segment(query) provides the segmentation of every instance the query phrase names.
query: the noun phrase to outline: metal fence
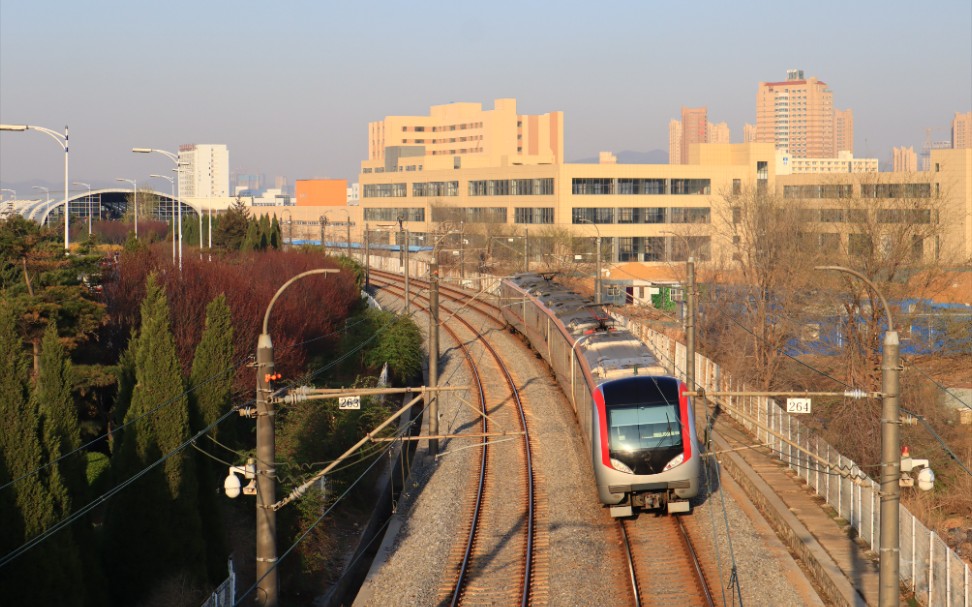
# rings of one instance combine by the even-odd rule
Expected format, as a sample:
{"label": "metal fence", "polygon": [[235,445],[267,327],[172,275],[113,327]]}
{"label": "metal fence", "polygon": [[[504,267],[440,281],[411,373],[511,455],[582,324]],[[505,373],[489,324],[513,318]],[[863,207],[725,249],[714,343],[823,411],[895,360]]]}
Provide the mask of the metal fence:
{"label": "metal fence", "polygon": [[234,605],[236,601],[236,576],[232,558],[231,556],[228,560],[228,567],[229,573],[228,578],[221,583],[202,604],[201,607],[230,607]]}
{"label": "metal fence", "polygon": [[[728,414],[749,431],[759,443],[764,444],[851,525],[861,539],[875,552],[880,551],[880,521],[879,484],[862,472],[854,462],[843,456],[811,429],[804,426],[796,415],[789,414],[772,399],[764,397],[731,397],[724,399]],[[919,600],[932,607],[970,607],[972,571],[938,535],[924,526],[902,505],[899,512],[900,576],[914,591]],[[685,377],[685,345],[638,323],[619,317],[620,321],[643,340],[661,361],[665,361],[678,377]],[[697,353],[695,363],[696,384],[707,391],[745,391],[746,387],[736,383],[711,360]],[[827,462],[823,464],[793,445],[797,445]],[[786,439],[782,439],[762,427],[769,428]]]}

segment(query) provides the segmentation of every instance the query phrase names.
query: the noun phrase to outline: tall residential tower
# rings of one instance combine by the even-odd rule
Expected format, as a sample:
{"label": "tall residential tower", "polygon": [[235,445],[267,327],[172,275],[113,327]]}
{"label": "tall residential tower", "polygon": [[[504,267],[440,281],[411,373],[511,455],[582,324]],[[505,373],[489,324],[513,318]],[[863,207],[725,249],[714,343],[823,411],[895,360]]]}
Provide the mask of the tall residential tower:
{"label": "tall residential tower", "polygon": [[[788,153],[794,158],[836,158],[833,95],[827,84],[814,77],[805,78],[803,70],[787,70],[787,80],[779,82],[761,82],[758,86],[756,116],[757,142],[773,143],[777,149]],[[842,134],[842,141],[852,143],[852,136],[848,139],[847,134]]]}

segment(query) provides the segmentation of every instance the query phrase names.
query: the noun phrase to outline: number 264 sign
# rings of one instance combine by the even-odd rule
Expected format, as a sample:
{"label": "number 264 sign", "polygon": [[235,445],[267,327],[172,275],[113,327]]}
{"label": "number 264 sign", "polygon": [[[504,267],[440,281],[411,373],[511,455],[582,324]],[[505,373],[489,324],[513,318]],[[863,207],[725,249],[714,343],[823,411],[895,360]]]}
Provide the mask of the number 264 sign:
{"label": "number 264 sign", "polygon": [[811,398],[787,398],[787,413],[811,413]]}

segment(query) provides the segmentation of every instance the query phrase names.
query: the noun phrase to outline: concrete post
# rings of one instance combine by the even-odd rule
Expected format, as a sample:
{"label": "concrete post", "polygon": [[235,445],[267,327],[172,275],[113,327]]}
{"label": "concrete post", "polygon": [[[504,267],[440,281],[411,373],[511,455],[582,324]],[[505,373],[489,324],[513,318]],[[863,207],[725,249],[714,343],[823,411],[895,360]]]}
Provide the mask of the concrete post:
{"label": "concrete post", "polygon": [[900,453],[899,436],[899,340],[897,332],[890,325],[884,339],[882,369],[883,410],[882,415],[882,458],[881,491],[879,595],[879,607],[897,607],[899,603],[899,569],[900,565],[899,508]]}
{"label": "concrete post", "polygon": [[256,577],[258,581],[256,595],[257,604],[263,607],[278,607],[278,573],[276,567],[276,527],[275,512],[270,506],[275,503],[275,449],[274,406],[270,399],[270,386],[269,377],[274,373],[273,348],[269,333],[259,335],[256,355],[257,368],[256,403],[257,412],[256,429],[256,476],[257,484],[256,507]]}
{"label": "concrete post", "polygon": [[[435,255],[436,251],[433,251],[433,259],[430,265],[430,285],[431,289],[430,298],[429,365],[429,387],[437,387],[438,378],[439,334],[438,324],[439,320],[438,293],[438,262]],[[432,437],[439,434],[437,395],[433,390],[430,394],[429,413],[429,432]],[[438,452],[438,439],[432,438],[429,442],[429,454],[435,456]]]}
{"label": "concrete post", "polygon": [[696,390],[695,381],[695,334],[696,330],[695,325],[696,308],[695,295],[695,264],[694,257],[689,256],[687,263],[687,289],[686,298],[687,302],[686,335],[686,383],[690,391]]}

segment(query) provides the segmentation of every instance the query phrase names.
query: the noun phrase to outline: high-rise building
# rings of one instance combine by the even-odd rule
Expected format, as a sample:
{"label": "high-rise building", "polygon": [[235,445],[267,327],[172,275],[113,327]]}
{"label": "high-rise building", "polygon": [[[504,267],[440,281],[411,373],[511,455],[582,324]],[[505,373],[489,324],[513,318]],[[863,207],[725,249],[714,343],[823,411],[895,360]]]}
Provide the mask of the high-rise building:
{"label": "high-rise building", "polygon": [[972,112],[962,113],[956,112],[955,116],[952,123],[952,149],[967,149],[972,148]]}
{"label": "high-rise building", "polygon": [[706,143],[730,143],[730,130],[728,124],[725,122],[714,124],[710,122],[707,126],[707,139]]}
{"label": "high-rise building", "polygon": [[757,133],[756,126],[752,124],[746,123],[743,130],[743,143],[753,143],[757,141]]}
{"label": "high-rise building", "polygon": [[836,157],[835,145],[833,96],[826,84],[814,77],[806,79],[802,70],[787,70],[787,80],[779,82],[759,82],[757,94],[757,142],[773,143],[777,149],[787,152],[794,158],[827,158]]}
{"label": "high-rise building", "polygon": [[229,196],[229,173],[228,150],[226,145],[218,144],[184,144],[179,146],[178,161],[182,167],[179,173],[180,196],[190,198],[212,198]]}
{"label": "high-rise building", "polygon": [[853,124],[853,113],[851,109],[843,110],[838,110],[834,109],[834,151],[839,155],[840,152],[849,152],[853,155],[854,147]]}
{"label": "high-rise building", "polygon": [[681,164],[682,124],[680,120],[672,119],[669,124],[669,164]]}
{"label": "high-rise building", "polygon": [[669,164],[685,164],[689,163],[690,146],[694,144],[707,143],[730,143],[730,133],[728,124],[724,122],[716,124],[707,121],[707,107],[695,108],[682,107],[681,112],[681,120],[671,120],[669,126]]}
{"label": "high-rise building", "polygon": [[912,146],[906,147],[893,147],[893,171],[896,173],[903,173],[916,172],[918,168],[917,154]]}
{"label": "high-rise building", "polygon": [[556,164],[563,163],[563,112],[556,112],[540,115],[517,115],[516,99],[496,99],[493,110],[483,110],[481,103],[455,103],[430,107],[429,116],[389,116],[380,121],[369,123],[368,159],[362,163],[362,172],[390,172],[485,166]]}
{"label": "high-rise building", "polygon": [[708,124],[706,107],[696,108],[690,108],[682,107],[681,112],[682,133],[681,154],[680,164],[686,164],[689,160],[689,146],[693,144],[707,143],[707,128]]}

